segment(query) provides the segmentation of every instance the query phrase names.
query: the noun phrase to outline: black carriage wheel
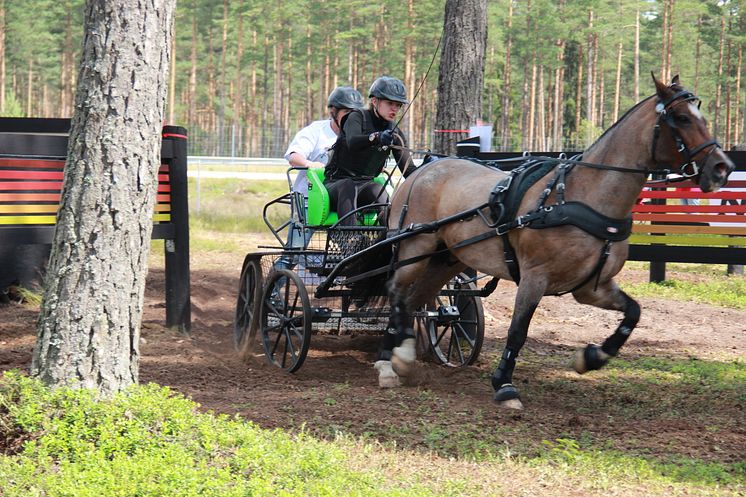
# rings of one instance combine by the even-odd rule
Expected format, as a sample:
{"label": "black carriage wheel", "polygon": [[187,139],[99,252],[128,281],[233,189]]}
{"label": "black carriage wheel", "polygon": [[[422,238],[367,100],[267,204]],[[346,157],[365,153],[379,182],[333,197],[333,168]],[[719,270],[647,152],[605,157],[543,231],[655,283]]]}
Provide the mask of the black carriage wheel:
{"label": "black carriage wheel", "polygon": [[282,269],[272,272],[264,288],[260,313],[262,341],[266,357],[269,362],[291,373],[299,369],[306,357],[310,343],[312,324],[312,315],[308,293],[302,280],[294,271]]}
{"label": "black carriage wheel", "polygon": [[484,316],[481,298],[477,296],[458,295],[458,289],[476,290],[476,285],[472,283],[464,284],[460,282],[467,277],[463,274],[451,280],[444,289],[451,290],[456,290],[456,295],[440,295],[436,297],[435,311],[442,305],[458,307],[459,317],[454,320],[441,323],[435,317],[427,318],[427,332],[432,354],[436,361],[449,367],[460,367],[469,365],[474,363],[478,357],[484,340]]}
{"label": "black carriage wheel", "polygon": [[234,343],[238,351],[242,353],[249,351],[253,344],[258,326],[258,321],[262,283],[262,271],[259,259],[253,259],[246,262],[241,274],[234,321]]}

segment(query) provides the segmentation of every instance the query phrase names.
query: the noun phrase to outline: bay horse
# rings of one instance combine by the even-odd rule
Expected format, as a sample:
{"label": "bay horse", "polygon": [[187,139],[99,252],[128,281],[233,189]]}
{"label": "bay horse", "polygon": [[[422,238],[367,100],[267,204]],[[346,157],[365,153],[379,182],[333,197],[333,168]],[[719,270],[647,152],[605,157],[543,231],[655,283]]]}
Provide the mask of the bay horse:
{"label": "bay horse", "polygon": [[693,178],[704,193],[718,190],[735,167],[712,137],[698,108],[699,99],[681,86],[677,75],[669,86],[653,78],[657,92],[631,108],[582,154],[582,161],[556,161],[548,166],[525,167],[523,173],[540,177],[522,180],[526,192],[511,195],[507,183],[518,183],[522,174],[511,174],[463,159],[445,158],[424,165],[407,178],[392,197],[388,226],[390,236],[419,230],[419,235],[404,237],[393,246],[395,271],[388,283],[392,318],[376,366],[381,387],[397,386],[400,377],[410,374],[416,357],[412,312],[434,299],[438,290],[468,266],[499,279],[513,280],[518,286],[504,352],[492,377],[493,397],[500,407],[523,408],[518,391],[512,382],[517,357],[525,343],[530,322],[542,296],[571,293],[578,302],[621,312],[624,316],[615,331],[601,345],[589,344],[576,354],[574,369],[579,373],[599,369],[618,353],[640,318],[640,305],[619,288],[613,278],[621,270],[627,258],[632,209],[649,173],[662,170]]}

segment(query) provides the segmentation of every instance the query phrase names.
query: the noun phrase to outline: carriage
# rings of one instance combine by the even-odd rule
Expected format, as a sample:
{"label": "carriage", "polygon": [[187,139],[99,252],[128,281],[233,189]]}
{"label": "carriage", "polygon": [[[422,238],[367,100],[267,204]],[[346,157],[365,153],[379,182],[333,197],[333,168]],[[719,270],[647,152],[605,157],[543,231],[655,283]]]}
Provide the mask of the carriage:
{"label": "carriage", "polygon": [[[287,170],[288,192],[268,202],[263,209],[263,219],[279,245],[263,246],[245,256],[240,278],[234,325],[235,344],[241,355],[246,356],[255,348],[258,334],[266,360],[287,372],[296,372],[305,360],[313,334],[382,334],[390,327],[390,309],[387,296],[381,290],[364,304],[354,297],[353,284],[365,285],[367,279],[382,276],[380,270],[375,274],[355,274],[353,262],[397,240],[386,236],[387,228],[382,221],[389,204],[381,203],[361,207],[347,215],[355,217],[355,226],[346,226],[330,207],[328,191],[324,188],[324,168],[304,169],[291,167]],[[440,291],[435,300],[414,312],[418,354],[450,367],[462,367],[474,363],[482,347],[485,325],[481,298],[490,291],[478,282],[482,277],[464,272],[451,279]],[[392,190],[392,172],[385,171],[374,180]],[[298,175],[308,189],[298,187]]]}

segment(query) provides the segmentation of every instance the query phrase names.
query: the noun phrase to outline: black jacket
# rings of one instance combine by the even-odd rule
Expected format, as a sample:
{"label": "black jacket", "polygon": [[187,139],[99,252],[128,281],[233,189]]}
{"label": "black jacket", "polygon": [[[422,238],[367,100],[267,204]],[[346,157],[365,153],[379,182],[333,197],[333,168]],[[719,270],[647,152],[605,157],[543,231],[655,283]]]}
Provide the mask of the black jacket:
{"label": "black jacket", "polygon": [[[412,163],[409,151],[396,149],[383,149],[377,139],[371,143],[370,135],[390,128],[394,124],[376,116],[372,110],[363,109],[354,111],[345,116],[342,125],[342,131],[333,148],[331,156],[325,170],[325,183],[331,182],[345,178],[351,178],[361,180],[369,180],[379,175],[385,166],[388,155],[392,153],[400,170],[404,171]],[[406,146],[406,139],[398,128],[394,132],[394,145],[401,145]]]}

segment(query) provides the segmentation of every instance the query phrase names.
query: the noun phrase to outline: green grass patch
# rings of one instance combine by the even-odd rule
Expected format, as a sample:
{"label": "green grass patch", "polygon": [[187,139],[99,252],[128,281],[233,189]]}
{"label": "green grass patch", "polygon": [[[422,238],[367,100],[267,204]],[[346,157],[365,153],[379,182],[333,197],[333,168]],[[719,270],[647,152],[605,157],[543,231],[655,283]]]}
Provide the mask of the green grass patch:
{"label": "green grass patch", "polygon": [[546,450],[542,456],[532,460],[532,464],[553,464],[568,470],[579,471],[593,479],[603,488],[614,488],[617,482],[631,479],[637,481],[656,482],[663,485],[686,483],[709,486],[716,492],[719,486],[743,486],[746,482],[746,461],[734,464],[713,463],[687,458],[679,458],[675,461],[663,461],[643,456],[633,456],[612,450],[583,449],[578,441],[571,439],[558,439],[554,441],[545,441]]}
{"label": "green grass patch", "polygon": [[617,371],[633,372],[637,381],[648,383],[648,388],[652,385],[659,385],[694,386],[701,389],[703,393],[734,392],[737,396],[737,400],[746,401],[746,361],[738,359],[726,362],[702,360],[697,358],[675,359],[656,357],[642,357],[632,361],[621,358],[617,358],[608,365],[611,376]]}
{"label": "green grass patch", "polygon": [[[269,232],[262,216],[264,205],[288,192],[288,184],[282,181],[262,181],[231,179],[201,179],[198,186],[195,178],[189,178],[190,227],[192,231],[205,230],[232,233]],[[289,206],[276,206],[269,211],[268,216],[273,224],[280,224],[289,218]]]}
{"label": "green grass patch", "polygon": [[670,279],[660,283],[622,283],[623,290],[633,296],[652,297],[657,297],[680,300],[685,300],[737,309],[746,309],[746,278],[740,277],[732,277],[712,274],[706,281],[683,281],[675,279]]}

